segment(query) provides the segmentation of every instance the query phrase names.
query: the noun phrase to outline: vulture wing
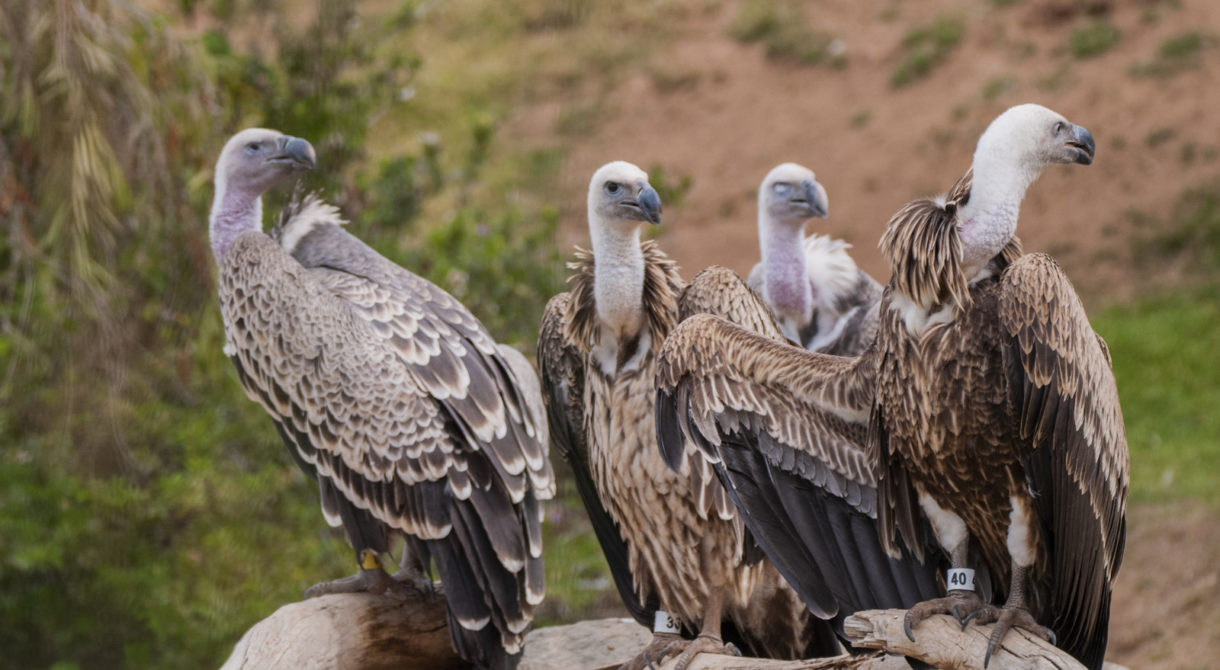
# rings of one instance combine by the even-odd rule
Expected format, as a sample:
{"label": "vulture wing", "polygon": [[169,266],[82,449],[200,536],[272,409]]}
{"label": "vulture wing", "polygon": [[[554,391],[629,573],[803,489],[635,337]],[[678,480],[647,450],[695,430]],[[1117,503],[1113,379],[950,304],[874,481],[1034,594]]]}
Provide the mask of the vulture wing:
{"label": "vulture wing", "polygon": [[684,439],[690,439],[711,462],[718,462],[727,487],[754,538],[814,613],[823,619],[869,607],[904,606],[937,594],[935,573],[906,556],[892,560],[881,548],[875,524],[876,490],[864,444],[872,398],[871,358],[847,359],[808,352],[747,330],[708,314],[686,319],[664,343],[658,375],[658,430],[660,447],[671,466],[681,463]]}
{"label": "vulture wing", "polygon": [[1092,329],[1072,285],[1053,260],[1044,254],[1029,254],[1016,260],[1002,277],[1000,316],[1007,342],[1004,354],[1011,400],[1019,418],[1019,437],[1024,441],[1027,478],[1047,540],[1051,601],[1047,605],[1060,646],[1090,667],[1099,667],[1106,649],[1111,585],[1121,563],[1125,540],[1125,507],[1129,482],[1129,456],[1117,390],[1105,345]]}
{"label": "vulture wing", "polygon": [[[490,335],[465,307],[438,287],[397,266],[342,229],[334,209],[310,197],[287,208],[275,236],[297,261],[302,284],[329,299],[300,302],[313,310],[324,304],[349,324],[341,328],[358,341],[340,351],[331,347],[338,339],[317,337],[310,357],[291,356],[298,369],[287,371],[288,380],[308,392],[313,380],[343,380],[321,398],[308,398],[285,415],[281,431],[299,459],[316,464],[328,521],[368,528],[372,518],[406,533],[414,551],[425,564],[432,557],[445,584],[450,614],[461,626],[449,626],[455,645],[467,659],[497,651],[488,648],[487,632],[497,630],[507,653],[514,654],[544,592],[540,501],[553,496],[554,481],[536,401],[528,399],[522,368],[507,361]],[[323,366],[357,357],[369,362],[368,370],[331,369],[326,375],[315,374]],[[364,398],[356,397],[364,385],[380,389]],[[252,377],[245,361],[238,361],[245,381]],[[293,332],[287,324],[274,332]]]}
{"label": "vulture wing", "polygon": [[650,602],[641,603],[635,591],[626,548],[620,529],[601,502],[589,466],[589,453],[584,422],[584,355],[567,336],[566,323],[571,314],[572,293],[565,292],[555,296],[546,305],[539,335],[538,360],[544,391],[542,396],[546,405],[551,440],[571,466],[577,489],[607,561],[621,598],[634,619],[642,625],[651,627],[653,614],[659,608],[654,596]]}

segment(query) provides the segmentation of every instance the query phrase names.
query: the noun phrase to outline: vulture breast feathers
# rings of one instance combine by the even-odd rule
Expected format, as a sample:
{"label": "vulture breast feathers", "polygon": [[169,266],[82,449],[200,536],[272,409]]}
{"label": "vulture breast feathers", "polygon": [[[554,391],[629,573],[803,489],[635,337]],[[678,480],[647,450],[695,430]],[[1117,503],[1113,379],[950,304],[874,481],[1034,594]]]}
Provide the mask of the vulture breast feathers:
{"label": "vulture breast feathers", "polygon": [[250,234],[240,237],[222,264],[220,292],[231,354],[248,394],[270,412],[295,459],[320,482],[324,515],[332,525],[342,525],[354,547],[386,551],[389,531],[402,531],[410,551],[426,566],[431,558],[445,587],[453,643],[461,655],[483,666],[499,665],[503,654],[515,655],[544,594],[540,502],[553,496],[554,486],[539,398],[526,390],[537,381],[520,378],[531,370],[506,356],[467,308],[438,287],[390,262],[343,229],[336,210],[311,196],[288,205],[272,238]]}

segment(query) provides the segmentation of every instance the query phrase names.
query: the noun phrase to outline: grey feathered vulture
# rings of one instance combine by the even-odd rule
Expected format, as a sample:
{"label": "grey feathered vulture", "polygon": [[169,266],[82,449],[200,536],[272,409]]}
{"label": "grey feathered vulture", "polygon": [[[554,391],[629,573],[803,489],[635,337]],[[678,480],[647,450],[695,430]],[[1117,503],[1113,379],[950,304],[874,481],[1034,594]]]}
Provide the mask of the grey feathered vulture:
{"label": "grey feathered vulture", "polygon": [[[1119,402],[1106,347],[1092,330],[1071,284],[1051,258],[1039,253],[1022,256],[1015,234],[1019,206],[1028,187],[1049,164],[1092,162],[1095,144],[1089,132],[1044,107],[1023,104],[1000,115],[980,137],[971,170],[946,197],[910,202],[892,218],[880,245],[894,273],[883,300],[876,343],[857,359],[841,359],[787,348],[708,316],[693,317],[667,339],[659,368],[660,398],[671,397],[687,419],[677,428],[711,445],[734,426],[751,437],[770,468],[792,475],[811,497],[840,488],[841,465],[827,466],[826,443],[864,438],[876,483],[876,509],[881,539],[892,556],[905,551],[926,559],[929,531],[951,561],[948,596],[914,605],[907,617],[913,636],[920,620],[934,613],[952,613],[964,623],[997,621],[984,665],[1013,624],[1050,637],[1089,668],[1101,668],[1106,647],[1111,586],[1123,554],[1129,462]],[[804,547],[826,539],[814,524],[791,513],[791,533]],[[747,514],[785,492],[778,480],[747,496]],[[864,566],[847,563],[827,578],[853,583]],[[969,568],[986,578],[971,586]]]}
{"label": "grey feathered vulture", "polygon": [[[357,576],[311,587],[310,594],[425,586],[424,572],[431,561],[445,586],[451,640],[461,656],[482,667],[513,667],[534,609],[544,596],[540,505],[554,490],[535,378],[517,354],[506,354],[463,306],[439,288],[390,262],[343,230],[336,210],[313,198],[294,201],[282,215],[274,239],[261,231],[261,194],[296,170],[313,166],[313,150],[306,141],[263,128],[239,132],[225,146],[216,167],[210,237],[219,269],[219,300],[226,333],[226,352],[236,364],[245,391],[268,412],[295,461],[319,483],[323,515],[332,526],[342,526],[361,566]],[[386,552],[395,533],[405,537],[401,573],[391,577],[381,570],[378,555]]]}
{"label": "grey feathered vulture", "polygon": [[808,168],[792,163],[784,163],[771,170],[761,184],[758,194],[758,220],[761,260],[751,271],[747,281],[769,306],[787,338],[810,350],[839,355],[858,355],[872,340],[876,332],[882,286],[859,268],[846,250],[851,246],[844,241],[817,234],[805,238],[804,227],[810,218],[826,218],[829,210],[826,191]]}
{"label": "grey feathered vulture", "polygon": [[[587,205],[593,253],[580,252],[573,264],[572,291],[555,296],[546,306],[539,341],[539,363],[554,444],[571,463],[579,491],[625,604],[640,623],[652,626],[654,611],[667,612],[687,633],[699,632],[698,640],[688,645],[675,635],[660,631],[631,667],[639,667],[682,649],[681,668],[700,651],[722,649],[722,634],[756,655],[792,658],[812,653],[835,653],[836,644],[828,629],[815,630],[797,597],[768,562],[747,560],[748,541],[740,520],[710,466],[693,458],[676,473],[665,465],[657,448],[654,418],[654,367],[659,346],[678,320],[681,309],[713,310],[732,315],[735,305],[723,303],[715,285],[728,270],[711,270],[695,283],[704,290],[685,290],[674,264],[652,241],[640,243],[641,222],[660,223],[661,201],[642,170],[627,162],[612,162],[597,170],[590,181]],[[746,290],[744,298],[754,303],[753,313],[763,316],[775,338],[780,335],[756,297]]]}

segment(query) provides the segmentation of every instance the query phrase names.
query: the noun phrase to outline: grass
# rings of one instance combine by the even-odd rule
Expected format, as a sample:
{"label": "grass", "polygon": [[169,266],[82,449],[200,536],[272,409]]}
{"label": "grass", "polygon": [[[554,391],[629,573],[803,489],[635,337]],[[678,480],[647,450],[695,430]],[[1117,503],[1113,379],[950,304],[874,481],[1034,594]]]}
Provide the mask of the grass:
{"label": "grass", "polygon": [[1111,307],[1093,318],[1094,328],[1108,341],[1121,397],[1132,463],[1131,478],[1132,499],[1139,501],[1165,501],[1179,499],[1197,499],[1220,505],[1220,417],[1220,351],[1214,338],[1220,331],[1220,287],[1215,286],[1194,291],[1141,300],[1131,305]]}
{"label": "grass", "polygon": [[1078,58],[1091,58],[1101,55],[1113,47],[1119,41],[1120,33],[1109,21],[1102,19],[1093,22],[1086,26],[1077,29],[1071,34],[1069,44],[1072,54]]}
{"label": "grass", "polygon": [[1218,41],[1216,35],[1195,31],[1190,31],[1168,38],[1162,43],[1155,56],[1150,60],[1138,62],[1131,67],[1130,72],[1133,76],[1147,76],[1157,78],[1167,78],[1187,70],[1198,68],[1200,64],[1200,55],[1203,50],[1215,46]]}
{"label": "grass", "polygon": [[812,29],[800,3],[780,0],[748,0],[742,7],[730,29],[731,36],[741,42],[749,44],[762,43],[768,58],[803,65],[827,64],[838,67],[845,65],[841,41],[834,39],[831,35]]}
{"label": "grass", "polygon": [[959,44],[964,34],[964,22],[957,16],[942,16],[930,25],[914,29],[905,36],[903,42],[904,57],[891,73],[891,84],[896,87],[908,85],[929,75],[933,69],[942,63],[950,52]]}

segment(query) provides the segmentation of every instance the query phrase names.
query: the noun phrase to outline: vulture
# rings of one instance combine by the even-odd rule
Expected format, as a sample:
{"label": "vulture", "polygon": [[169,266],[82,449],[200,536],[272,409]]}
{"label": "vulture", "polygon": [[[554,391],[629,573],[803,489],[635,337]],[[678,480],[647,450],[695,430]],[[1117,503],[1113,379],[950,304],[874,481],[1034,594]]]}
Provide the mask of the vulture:
{"label": "vulture", "polygon": [[[994,120],[980,137],[971,167],[946,196],[909,202],[890,220],[880,244],[894,274],[882,297],[878,337],[857,359],[806,352],[774,342],[705,314],[683,322],[665,342],[658,366],[658,417],[673,414],[677,425],[659,424],[661,447],[671,461],[680,456],[684,437],[696,443],[706,460],[728,464],[726,435],[744,443],[764,472],[742,479],[734,499],[759,543],[780,566],[820,543],[843,543],[843,534],[826,533],[806,508],[819,508],[821,498],[842,496],[844,465],[826,451],[841,440],[864,444],[873,487],[856,496],[847,485],[846,499],[872,500],[879,539],[891,557],[928,561],[929,547],[949,561],[941,597],[908,602],[907,632],[914,640],[920,621],[935,613],[952,613],[962,624],[995,622],[984,666],[1013,625],[1050,639],[1089,668],[1101,668],[1106,650],[1111,587],[1123,557],[1129,458],[1118,396],[1106,345],[1093,331],[1070,281],[1048,255],[1022,254],[1015,233],[1020,204],[1029,185],[1051,164],[1092,163],[1096,146],[1090,132],[1045,107],[1029,104],[1010,108]],[[819,563],[827,580],[855,584],[871,563]],[[777,510],[772,501],[798,499],[804,504]],[[794,583],[806,598],[819,582],[804,585]]]}
{"label": "vulture", "polygon": [[882,286],[858,267],[846,250],[851,246],[844,241],[816,234],[806,238],[804,228],[808,219],[828,216],[828,198],[825,190],[808,168],[792,163],[783,163],[770,171],[761,184],[758,194],[758,220],[761,260],[748,275],[749,286],[763,298],[788,339],[810,350],[839,355],[858,355],[872,340],[876,332]]}
{"label": "vulture", "polygon": [[[592,253],[578,250],[568,291],[552,298],[546,306],[539,336],[539,365],[553,443],[571,464],[577,486],[623,601],[637,621],[654,629],[654,641],[626,667],[640,668],[680,652],[678,667],[684,668],[701,651],[725,651],[730,640],[752,655],[785,658],[837,653],[837,642],[827,627],[809,617],[800,600],[747,537],[740,518],[712,469],[702,461],[690,459],[675,472],[666,466],[656,445],[654,375],[658,349],[684,312],[711,310],[730,317],[738,305],[724,303],[716,284],[732,272],[719,267],[704,272],[688,289],[681,280],[675,265],[653,241],[640,241],[642,223],[660,224],[662,204],[646,173],[631,163],[616,161],[600,167],[591,178],[587,202]],[[748,289],[742,298],[753,303],[747,312],[763,319],[749,324],[776,338],[782,337],[764,307]],[[680,637],[697,632],[694,642]]]}
{"label": "vulture", "polygon": [[[480,668],[512,668],[519,658],[522,641],[544,592],[540,502],[553,497],[554,487],[538,383],[527,362],[516,352],[497,343],[461,303],[434,285],[387,260],[346,231],[336,209],[313,197],[297,198],[286,208],[272,237],[261,231],[261,195],[290,175],[314,166],[314,151],[307,141],[265,129],[246,129],[227,141],[216,166],[210,237],[218,268],[219,300],[226,336],[225,351],[236,365],[245,393],[267,411],[296,463],[319,484],[322,512],[330,526],[342,526],[360,567],[355,576],[313,586],[306,595],[428,587],[427,570],[432,564],[444,587],[451,640],[457,653]],[[399,573],[389,576],[378,560],[397,534],[405,538]]]}

